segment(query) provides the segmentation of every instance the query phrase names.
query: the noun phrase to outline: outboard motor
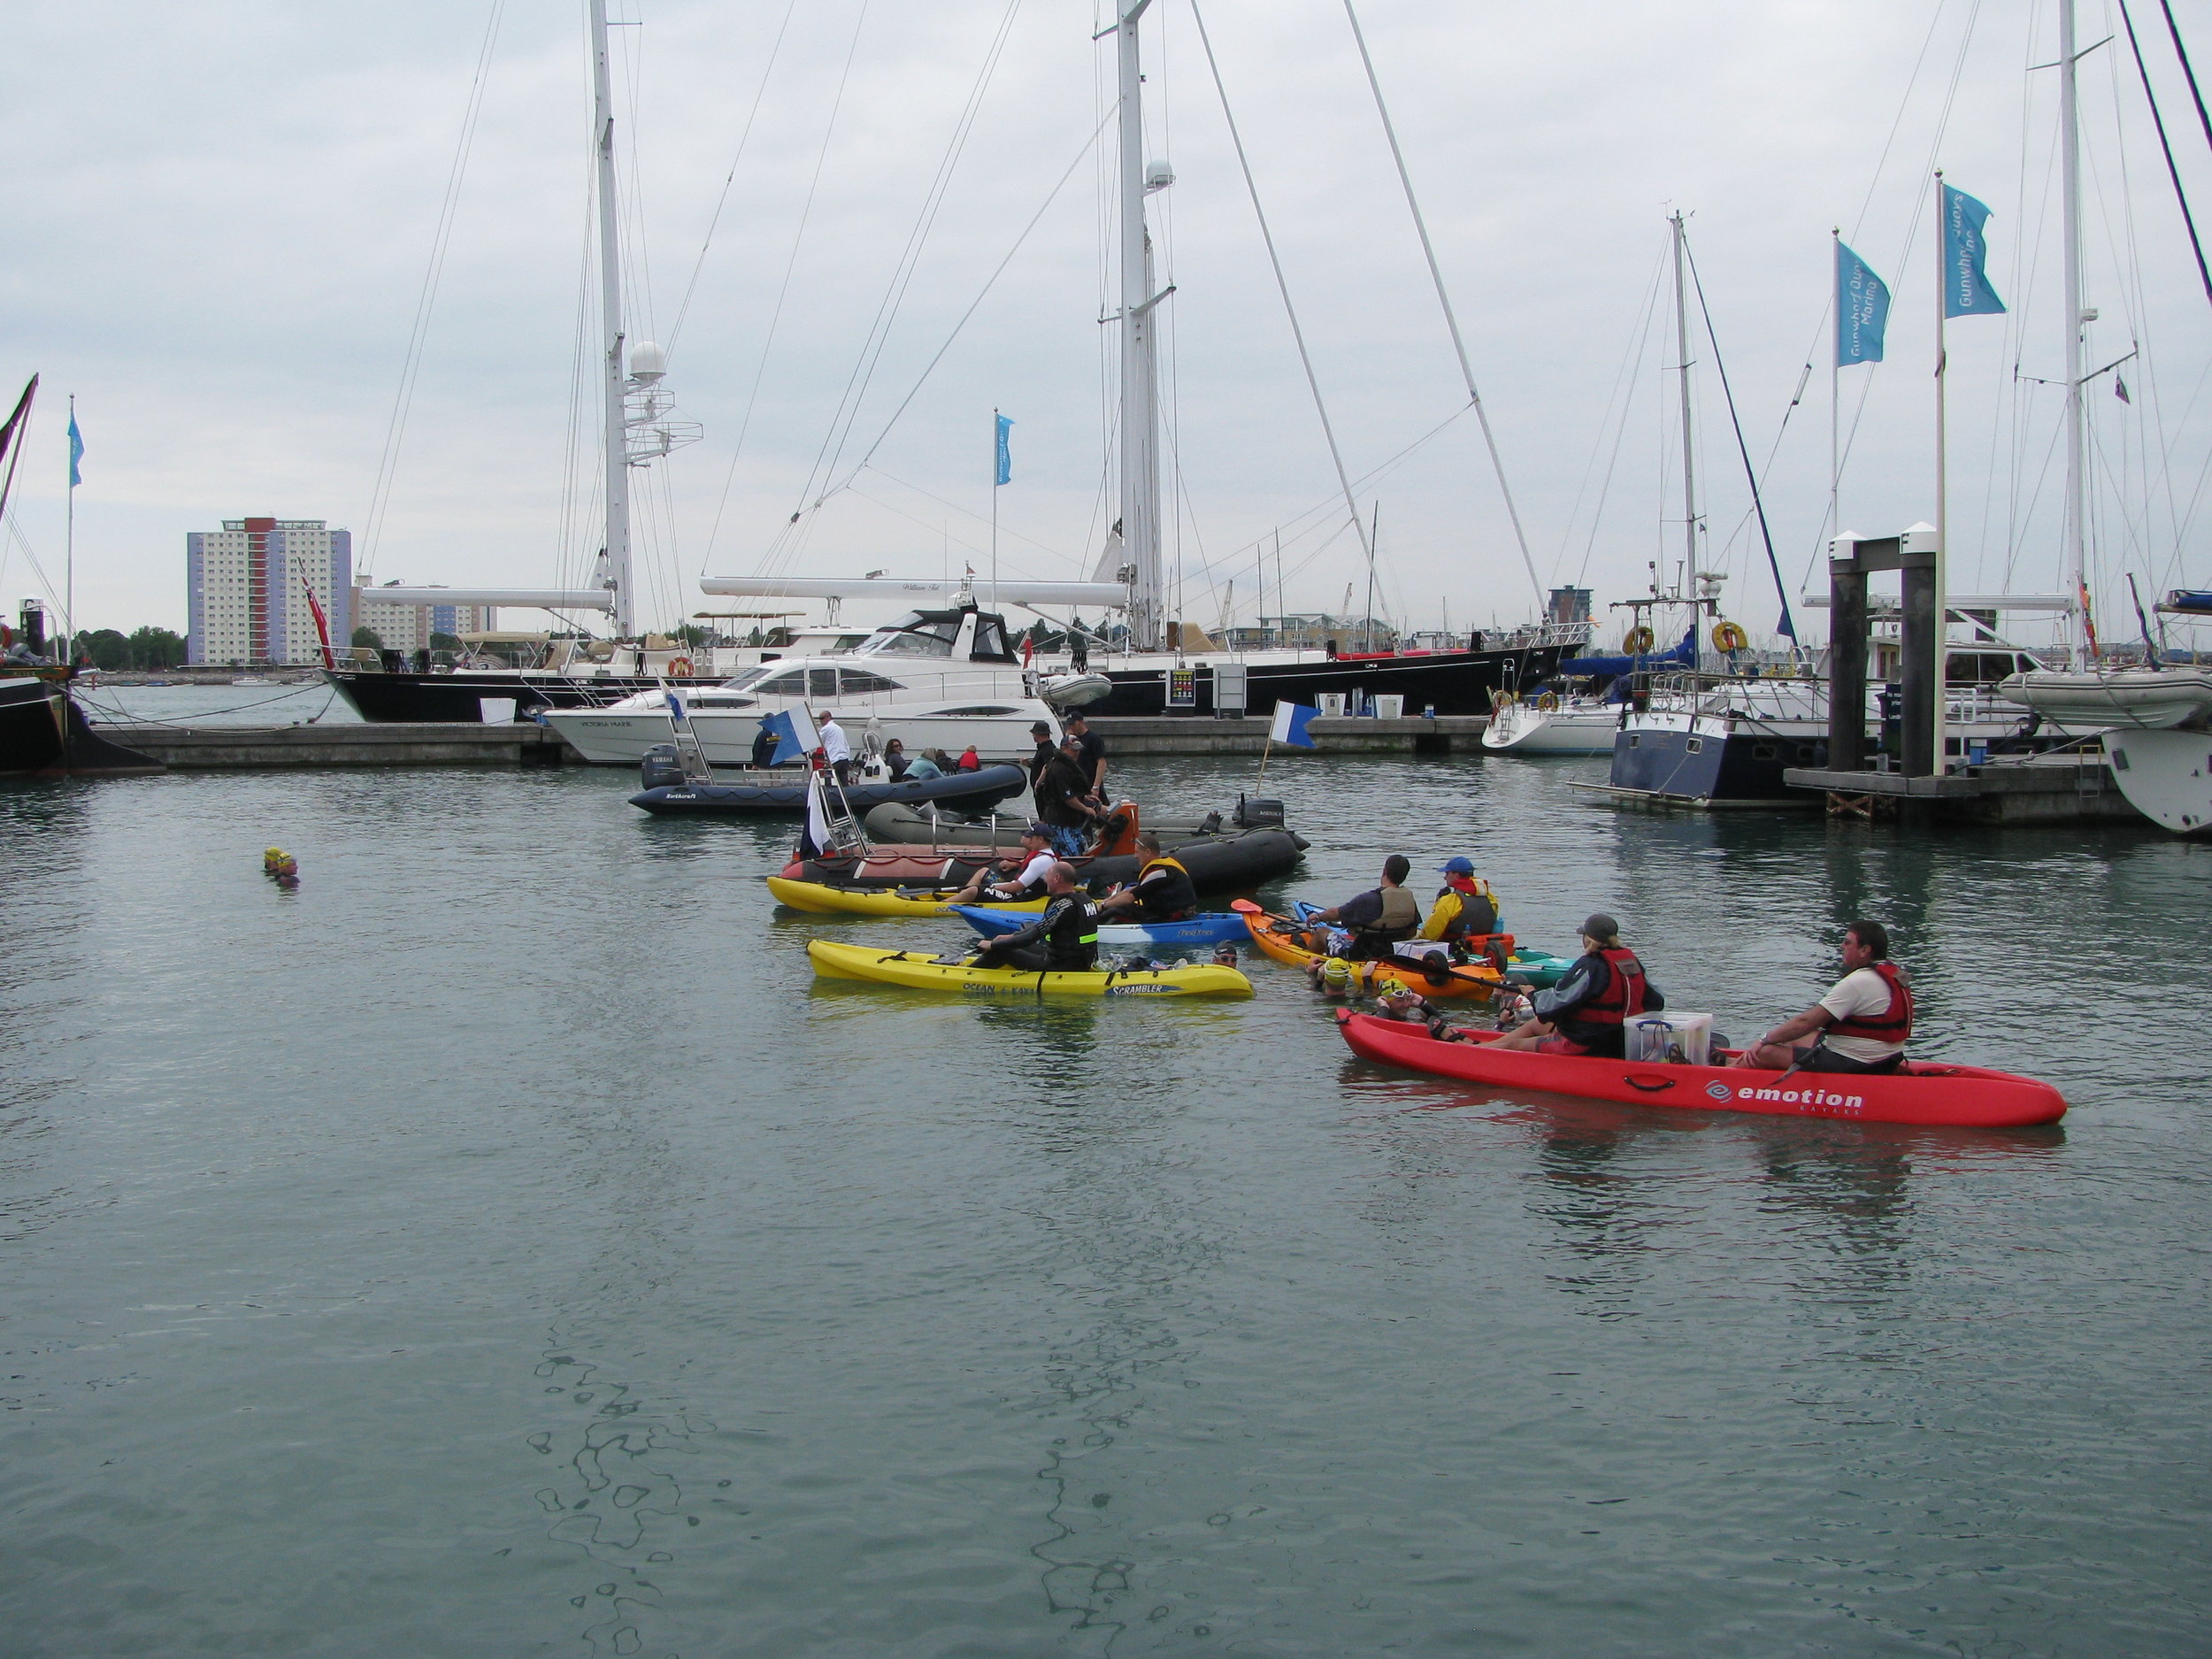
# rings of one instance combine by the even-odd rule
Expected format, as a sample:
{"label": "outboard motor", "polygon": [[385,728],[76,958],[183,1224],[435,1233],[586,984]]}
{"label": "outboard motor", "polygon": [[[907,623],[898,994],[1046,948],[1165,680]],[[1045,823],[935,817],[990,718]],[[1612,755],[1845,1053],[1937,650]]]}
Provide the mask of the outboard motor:
{"label": "outboard motor", "polygon": [[646,750],[641,764],[641,787],[646,789],[680,785],[686,781],[686,774],[676,747],[672,742],[653,745]]}
{"label": "outboard motor", "polygon": [[1240,794],[1234,817],[1235,824],[1243,828],[1281,828],[1285,822],[1285,805],[1280,799],[1248,799]]}

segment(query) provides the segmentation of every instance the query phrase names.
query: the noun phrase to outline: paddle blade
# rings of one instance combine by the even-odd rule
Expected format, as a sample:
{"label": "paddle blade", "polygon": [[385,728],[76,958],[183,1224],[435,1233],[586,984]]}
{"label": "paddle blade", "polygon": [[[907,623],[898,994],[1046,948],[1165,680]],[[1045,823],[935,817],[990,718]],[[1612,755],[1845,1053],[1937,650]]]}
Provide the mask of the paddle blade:
{"label": "paddle blade", "polygon": [[1251,900],[1240,898],[1231,901],[1230,907],[1231,910],[1248,915],[1265,915],[1263,906]]}

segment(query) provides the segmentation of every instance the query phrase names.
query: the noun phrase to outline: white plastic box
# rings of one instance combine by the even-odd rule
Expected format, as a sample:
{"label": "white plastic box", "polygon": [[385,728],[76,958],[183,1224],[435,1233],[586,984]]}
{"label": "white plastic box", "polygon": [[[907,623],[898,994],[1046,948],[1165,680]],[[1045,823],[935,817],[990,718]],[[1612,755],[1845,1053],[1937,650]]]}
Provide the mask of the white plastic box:
{"label": "white plastic box", "polygon": [[1646,1064],[1685,1064],[1700,1066],[1709,1065],[1712,1017],[1708,1013],[1671,1012],[1643,1016],[1627,1022],[1624,1031],[1625,1053],[1629,1062]]}
{"label": "white plastic box", "polygon": [[1317,696],[1317,712],[1321,717],[1340,718],[1346,714],[1348,694],[1338,692],[1322,692]]}
{"label": "white plastic box", "polygon": [[1403,718],[1405,698],[1402,694],[1377,694],[1372,700],[1375,716],[1378,719],[1396,719]]}

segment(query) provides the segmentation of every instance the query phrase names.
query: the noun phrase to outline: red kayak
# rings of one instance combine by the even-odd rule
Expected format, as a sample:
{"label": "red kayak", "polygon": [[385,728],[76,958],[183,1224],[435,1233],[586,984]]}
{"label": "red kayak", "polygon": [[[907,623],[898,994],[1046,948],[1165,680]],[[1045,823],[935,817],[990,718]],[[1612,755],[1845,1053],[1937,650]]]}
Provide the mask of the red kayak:
{"label": "red kayak", "polygon": [[1336,1016],[1347,1044],[1364,1058],[1480,1085],[1537,1089],[1555,1094],[1663,1107],[1928,1125],[2012,1127],[2055,1122],[2068,1109],[2058,1091],[2035,1079],[1986,1068],[1908,1061],[1897,1072],[1875,1074],[1795,1073],[1560,1056],[1493,1048],[1496,1033],[1465,1032],[1465,1041],[1440,1041],[1421,1025],[1340,1010]]}

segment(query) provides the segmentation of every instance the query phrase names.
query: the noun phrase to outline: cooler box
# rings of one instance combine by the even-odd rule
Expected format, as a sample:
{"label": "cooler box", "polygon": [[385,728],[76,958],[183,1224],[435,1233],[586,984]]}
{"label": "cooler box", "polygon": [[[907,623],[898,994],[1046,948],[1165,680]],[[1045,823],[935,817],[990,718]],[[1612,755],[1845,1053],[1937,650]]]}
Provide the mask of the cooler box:
{"label": "cooler box", "polygon": [[1627,1022],[1624,1033],[1626,1058],[1634,1064],[1684,1064],[1702,1066],[1709,1064],[1712,1018],[1709,1013],[1671,1012],[1643,1016]]}

